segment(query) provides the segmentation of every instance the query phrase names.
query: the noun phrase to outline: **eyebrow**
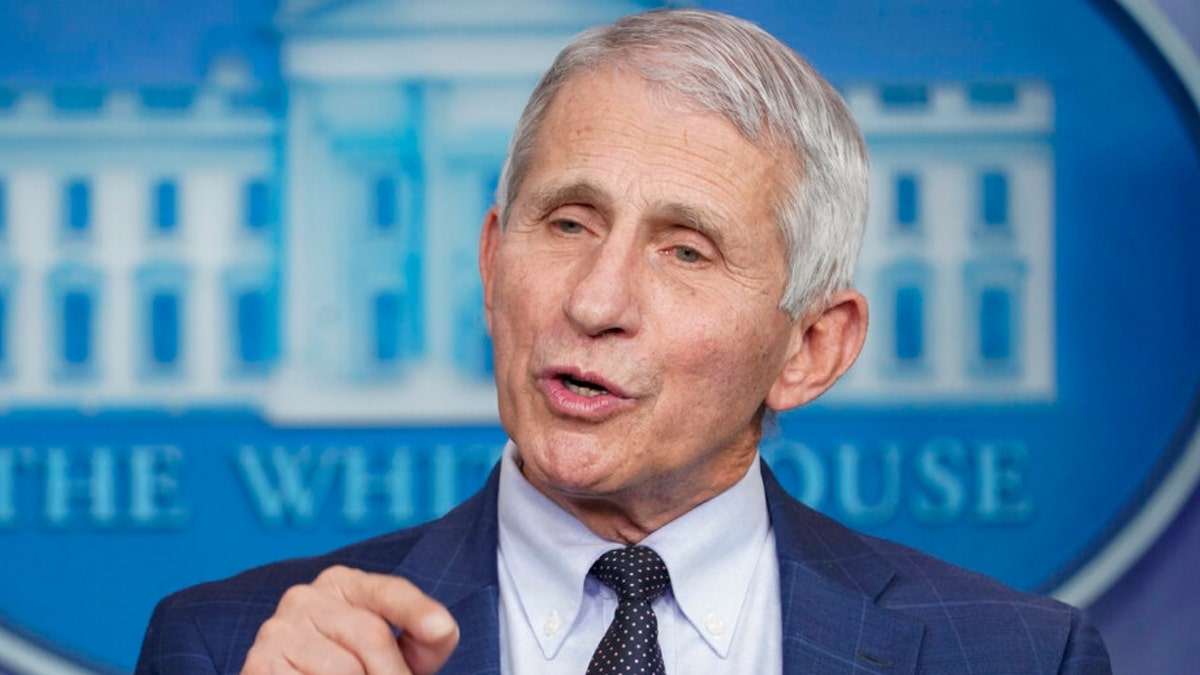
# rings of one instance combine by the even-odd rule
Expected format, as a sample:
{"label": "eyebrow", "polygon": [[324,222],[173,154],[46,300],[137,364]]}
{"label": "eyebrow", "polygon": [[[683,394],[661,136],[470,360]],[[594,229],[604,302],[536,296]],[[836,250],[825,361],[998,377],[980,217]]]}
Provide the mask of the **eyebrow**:
{"label": "eyebrow", "polygon": [[722,229],[716,226],[719,220],[710,210],[686,204],[674,203],[668,203],[659,208],[660,217],[664,217],[674,223],[694,230],[709,239],[720,249],[724,249],[724,235]]}
{"label": "eyebrow", "polygon": [[595,185],[585,182],[577,182],[572,184],[552,186],[541,190],[532,195],[531,202],[534,212],[542,216],[565,204],[576,203],[586,204],[599,210],[604,210],[603,205],[610,200],[606,193]]}
{"label": "eyebrow", "polygon": [[[530,202],[534,212],[543,217],[562,205],[577,203],[586,205],[604,214],[612,208],[608,205],[612,199],[606,191],[590,182],[582,181],[563,185],[550,186],[537,191],[531,197]],[[722,220],[709,209],[688,204],[670,202],[654,206],[653,210],[655,219],[694,230],[711,240],[719,248],[723,248],[725,237],[721,228],[716,225]]]}

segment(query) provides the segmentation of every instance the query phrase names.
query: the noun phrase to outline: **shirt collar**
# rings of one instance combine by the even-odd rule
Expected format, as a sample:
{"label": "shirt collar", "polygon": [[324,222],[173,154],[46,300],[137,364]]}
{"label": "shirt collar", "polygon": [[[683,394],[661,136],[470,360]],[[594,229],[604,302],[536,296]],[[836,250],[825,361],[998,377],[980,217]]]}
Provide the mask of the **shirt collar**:
{"label": "shirt collar", "polygon": [[757,455],[745,476],[727,490],[691,510],[648,536],[640,543],[657,551],[666,564],[672,578],[672,592],[678,607],[703,640],[722,658],[727,657],[758,562],[769,540],[770,522],[759,460]]}
{"label": "shirt collar", "polygon": [[515,445],[510,441],[505,448],[501,464],[498,505],[500,554],[504,557],[520,606],[546,658],[553,658],[574,625],[581,607],[587,573],[596,559],[615,545],[591,532],[579,521],[540,492],[525,479],[520,470]]}
{"label": "shirt collar", "polygon": [[[683,615],[706,643],[721,657],[726,658],[754,573],[771,529],[758,456],[745,475],[733,486],[649,535],[641,544],[654,549],[663,559],[672,577],[672,594]],[[616,546],[613,542],[600,538],[530,484],[519,471],[516,447],[510,440],[505,449],[501,467],[498,505],[499,519],[499,545],[524,614],[546,658],[553,658],[569,634],[581,608],[588,569],[600,555]]]}

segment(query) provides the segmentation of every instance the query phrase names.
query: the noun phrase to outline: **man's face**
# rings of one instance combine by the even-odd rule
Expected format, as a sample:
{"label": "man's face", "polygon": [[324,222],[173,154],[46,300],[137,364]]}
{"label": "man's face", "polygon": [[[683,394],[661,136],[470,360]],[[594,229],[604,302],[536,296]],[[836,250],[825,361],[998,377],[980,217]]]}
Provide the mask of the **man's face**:
{"label": "man's face", "polygon": [[778,308],[786,277],[786,249],[769,211],[782,174],[774,157],[745,140],[732,125],[716,116],[691,112],[652,92],[636,75],[605,70],[575,77],[560,90],[544,118],[527,172],[503,230],[493,210],[484,224],[481,263],[502,423],[519,449],[525,475],[541,491],[570,510],[593,508],[634,511],[634,518],[652,519],[664,510],[683,512],[744,476],[759,439],[760,410],[795,345],[792,320]]}

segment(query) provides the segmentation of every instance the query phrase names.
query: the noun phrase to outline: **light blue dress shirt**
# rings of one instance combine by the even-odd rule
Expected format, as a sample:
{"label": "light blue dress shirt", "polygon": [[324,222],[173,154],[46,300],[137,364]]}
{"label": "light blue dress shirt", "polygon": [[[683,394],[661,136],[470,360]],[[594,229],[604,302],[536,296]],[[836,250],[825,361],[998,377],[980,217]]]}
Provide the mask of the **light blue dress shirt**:
{"label": "light blue dress shirt", "polygon": [[[747,474],[732,487],[651,534],[640,543],[658,551],[671,573],[672,589],[654,602],[667,675],[693,673],[779,673],[782,669],[782,637],[778,561],[757,457]],[[586,574],[597,557],[620,544],[603,540],[533,487],[519,471],[516,447],[510,441],[502,459],[499,488],[499,535],[500,649],[504,675],[582,675],[613,616],[617,602],[615,593]]]}

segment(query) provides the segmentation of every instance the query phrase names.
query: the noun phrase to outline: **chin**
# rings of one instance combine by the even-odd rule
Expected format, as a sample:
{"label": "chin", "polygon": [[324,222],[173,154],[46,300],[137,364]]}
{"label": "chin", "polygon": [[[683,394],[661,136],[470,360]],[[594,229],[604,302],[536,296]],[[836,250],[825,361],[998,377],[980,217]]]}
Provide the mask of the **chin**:
{"label": "chin", "polygon": [[[619,463],[609,450],[593,436],[569,432],[559,432],[551,437],[542,439],[527,450],[518,444],[523,462],[536,475],[535,482],[539,480],[546,483],[544,487],[568,494],[582,495],[603,493],[602,482],[612,478]],[[526,476],[530,477],[531,471],[526,470]]]}

